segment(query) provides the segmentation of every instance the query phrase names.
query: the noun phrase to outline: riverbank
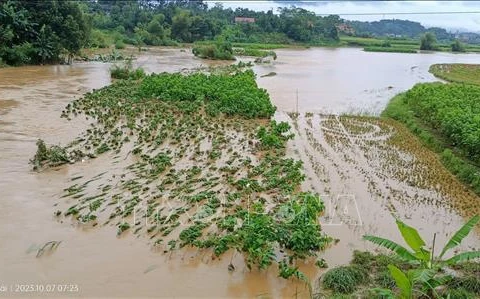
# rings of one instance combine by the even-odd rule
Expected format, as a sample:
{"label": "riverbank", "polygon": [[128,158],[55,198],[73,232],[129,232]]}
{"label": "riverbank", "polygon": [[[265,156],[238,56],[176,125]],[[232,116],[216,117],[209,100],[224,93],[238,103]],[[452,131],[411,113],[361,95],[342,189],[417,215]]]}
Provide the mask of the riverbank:
{"label": "riverbank", "polygon": [[464,83],[480,85],[480,65],[476,64],[435,64],[430,67],[429,71],[437,77],[444,80],[451,82]]}

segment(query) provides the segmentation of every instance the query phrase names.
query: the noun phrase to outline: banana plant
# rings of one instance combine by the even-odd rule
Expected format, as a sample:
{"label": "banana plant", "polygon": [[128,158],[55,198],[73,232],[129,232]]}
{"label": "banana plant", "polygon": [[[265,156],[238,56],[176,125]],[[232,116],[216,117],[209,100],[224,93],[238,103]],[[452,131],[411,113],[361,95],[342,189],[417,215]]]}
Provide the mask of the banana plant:
{"label": "banana plant", "polygon": [[404,247],[393,241],[380,237],[369,235],[365,235],[363,238],[368,241],[386,248],[394,252],[403,260],[412,264],[416,264],[426,269],[438,269],[443,266],[452,265],[473,259],[480,258],[480,251],[475,251],[460,253],[448,259],[443,259],[444,255],[450,250],[459,245],[462,241],[471,231],[480,220],[480,216],[478,215],[473,217],[454,234],[444,247],[438,257],[434,258],[434,251],[435,243],[433,243],[432,252],[425,247],[427,245],[416,229],[407,225],[400,220],[396,219],[397,226],[404,240],[411,250]]}
{"label": "banana plant", "polygon": [[[410,270],[405,273],[392,264],[388,266],[391,275],[394,279],[401,292],[399,298],[413,298],[414,292],[429,293],[436,296],[435,288],[447,282],[451,277],[447,275],[440,275],[439,270],[443,267],[478,258],[480,258],[480,251],[474,251],[461,253],[444,260],[444,255],[450,250],[459,245],[462,241],[471,231],[480,220],[480,216],[477,215],[472,218],[456,232],[446,244],[437,258],[434,254],[435,242],[435,234],[431,251],[426,248],[426,244],[416,229],[407,225],[400,220],[396,219],[397,226],[404,240],[410,249],[404,247],[393,241],[379,237],[365,234],[364,239],[393,251],[399,258],[418,267]],[[416,288],[416,285],[421,285],[421,288]]]}

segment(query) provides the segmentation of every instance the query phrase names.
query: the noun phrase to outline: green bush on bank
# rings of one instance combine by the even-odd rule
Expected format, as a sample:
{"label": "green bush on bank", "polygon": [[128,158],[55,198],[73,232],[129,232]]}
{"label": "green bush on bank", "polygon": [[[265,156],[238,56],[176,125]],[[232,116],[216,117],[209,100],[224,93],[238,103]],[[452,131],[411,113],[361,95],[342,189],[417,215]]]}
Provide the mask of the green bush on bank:
{"label": "green bush on bank", "polygon": [[199,44],[193,47],[192,52],[196,56],[204,59],[223,60],[235,60],[233,53],[233,49],[231,44],[227,42],[218,42],[210,44]]}

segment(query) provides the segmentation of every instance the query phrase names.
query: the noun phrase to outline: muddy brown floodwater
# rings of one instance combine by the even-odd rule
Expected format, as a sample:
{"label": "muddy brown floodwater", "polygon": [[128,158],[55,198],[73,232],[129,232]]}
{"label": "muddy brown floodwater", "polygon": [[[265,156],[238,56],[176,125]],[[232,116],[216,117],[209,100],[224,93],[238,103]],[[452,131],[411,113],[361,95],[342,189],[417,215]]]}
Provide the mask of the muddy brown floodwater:
{"label": "muddy brown floodwater", "polygon": [[[302,187],[322,194],[327,204],[327,213],[322,218],[324,231],[341,241],[321,254],[331,266],[349,262],[353,249],[374,249],[360,240],[363,233],[376,234],[399,240],[391,213],[420,228],[420,232],[429,240],[436,232],[441,243],[470,216],[479,210],[479,198],[466,190],[441,165],[433,154],[423,149],[413,136],[394,123],[368,118],[331,116],[326,113],[356,112],[378,114],[394,94],[407,89],[417,82],[435,80],[428,72],[429,64],[458,62],[469,63],[480,61],[480,55],[370,53],[355,49],[325,49],[277,50],[278,58],[273,64],[255,67],[260,85],[267,89],[278,108],[276,118],[290,123],[297,137],[288,144],[289,155],[303,160],[307,179]],[[243,265],[242,258],[238,255],[217,260],[201,259],[196,251],[181,251],[166,255],[152,251],[148,245],[131,235],[120,238],[116,237],[115,228],[108,226],[88,230],[67,222],[61,223],[53,215],[56,204],[64,189],[71,185],[71,178],[79,175],[94,176],[105,171],[111,157],[107,154],[95,159],[39,173],[32,172],[28,161],[36,151],[35,141],[40,138],[51,144],[65,144],[84,131],[88,123],[80,118],[69,121],[60,117],[61,111],[70,101],[86,92],[110,84],[108,63],[78,63],[71,66],[40,66],[0,69],[0,259],[0,287],[18,284],[78,284],[78,291],[70,293],[43,293],[44,296],[135,297],[147,296],[214,297],[308,297],[308,292],[303,285],[277,278],[275,269],[259,272],[240,267],[232,273],[227,270],[231,258],[235,265]],[[196,59],[187,51],[157,48],[141,54],[136,63],[151,72],[174,71],[221,63]],[[62,241],[56,251],[36,258],[37,248],[51,240]],[[462,245],[463,249],[480,247],[478,232],[468,237]],[[313,281],[322,273],[306,264],[302,269]],[[0,294],[10,296],[40,295],[8,292]],[[296,90],[300,117],[288,112],[296,111]],[[276,72],[276,76],[259,78],[270,72]]]}

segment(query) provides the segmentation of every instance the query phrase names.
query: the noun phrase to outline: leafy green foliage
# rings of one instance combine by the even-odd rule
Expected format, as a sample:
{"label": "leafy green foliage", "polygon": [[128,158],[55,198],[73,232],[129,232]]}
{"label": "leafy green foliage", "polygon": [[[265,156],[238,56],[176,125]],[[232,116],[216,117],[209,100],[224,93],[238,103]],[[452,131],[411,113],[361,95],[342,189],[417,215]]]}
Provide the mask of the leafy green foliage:
{"label": "leafy green foliage", "polygon": [[[258,147],[257,131],[261,124],[267,133],[285,135],[289,129],[288,124],[267,123],[263,118],[271,117],[275,110],[266,92],[256,86],[254,72],[240,72],[245,65],[228,66],[225,71],[213,70],[209,73],[175,74],[154,74],[138,80],[117,80],[111,85],[92,92],[68,104],[61,117],[69,118],[84,114],[95,122],[82,134],[65,148],[70,153],[80,149],[85,152],[99,154],[110,152],[114,163],[125,160],[122,151],[128,147],[128,156],[133,154],[132,165],[115,166],[115,171],[106,184],[97,182],[102,173],[82,183],[78,182],[66,189],[64,196],[76,202],[57,217],[70,216],[82,225],[95,220],[91,225],[116,223],[119,235],[128,230],[135,235],[146,234],[154,246],[166,252],[185,246],[210,250],[218,257],[230,250],[242,254],[249,268],[266,269],[288,259],[288,265],[283,264],[281,276],[307,280],[297,268],[296,262],[312,255],[312,259],[333,240],[322,232],[318,217],[324,210],[323,203],[317,194],[299,191],[304,178],[301,162],[285,157],[285,151]],[[217,114],[208,113],[212,107],[218,110]],[[129,220],[141,218],[149,222]],[[190,223],[184,228],[180,223]],[[230,272],[236,270],[232,264]]]}
{"label": "leafy green foliage", "polygon": [[281,149],[285,147],[285,142],[292,138],[293,140],[294,134],[286,134],[290,130],[290,126],[287,122],[282,122],[278,123],[273,119],[268,127],[260,127],[257,133],[257,138],[259,138],[261,142],[261,146],[264,148],[276,148]]}
{"label": "leafy green foliage", "polygon": [[279,264],[279,277],[281,277],[285,279],[290,279],[288,278],[294,277],[298,279],[308,283],[308,279],[305,275],[305,274],[298,270],[298,267],[290,267],[286,261],[281,261]]}
{"label": "leafy green foliage", "polygon": [[457,38],[452,44],[451,47],[452,52],[465,52],[465,45],[461,43]]}
{"label": "leafy green foliage", "polygon": [[404,100],[414,112],[415,116],[420,117],[430,126],[439,130],[441,134],[447,137],[452,144],[464,150],[468,156],[474,161],[480,162],[480,119],[478,116],[480,113],[480,104],[478,101],[480,94],[480,87],[468,85],[452,84],[431,83],[429,84],[419,84],[407,92]]}
{"label": "leafy green foliage", "polygon": [[272,116],[275,111],[275,107],[271,103],[268,95],[265,90],[257,87],[253,71],[249,70],[244,72],[239,72],[233,75],[209,75],[198,73],[184,76],[180,74],[169,74],[165,73],[156,75],[151,75],[144,79],[140,87],[140,95],[145,98],[156,98],[163,101],[176,102],[203,102],[206,106],[206,111],[211,115],[216,115],[222,113],[230,116],[239,115],[248,118],[266,118]]}
{"label": "leafy green foliage", "polygon": [[393,265],[388,266],[391,275],[395,280],[396,284],[401,291],[400,298],[411,298],[415,290],[415,286],[419,284],[422,292],[429,291],[435,293],[437,287],[446,283],[451,277],[440,273],[441,268],[449,265],[453,265],[473,259],[480,258],[480,251],[465,252],[456,255],[446,260],[441,259],[445,253],[459,245],[464,238],[469,234],[474,227],[480,220],[480,216],[477,215],[472,218],[463,226],[457,231],[447,243],[438,257],[434,257],[432,252],[425,248],[426,245],[416,229],[407,225],[398,219],[396,220],[397,226],[404,240],[410,247],[411,251],[387,239],[366,235],[364,239],[391,250],[396,253],[398,257],[411,264],[415,264],[417,268],[411,269],[405,272]]}
{"label": "leafy green foliage", "polygon": [[141,68],[134,69],[132,63],[132,58],[128,59],[127,59],[123,65],[116,65],[118,64],[113,65],[110,71],[111,78],[118,79],[130,79],[137,80],[142,78],[146,76],[145,71]]}
{"label": "leafy green foliage", "polygon": [[[396,255],[386,255],[382,254],[376,255],[369,252],[354,251],[353,258],[348,267],[352,267],[354,273],[355,269],[359,269],[366,275],[365,279],[352,290],[349,287],[349,295],[336,291],[321,294],[329,298],[423,298],[427,296],[431,298],[446,298],[450,294],[451,298],[476,298],[478,290],[478,274],[480,274],[480,263],[470,262],[453,265],[455,277],[446,276],[441,270],[438,274],[434,269],[418,269],[413,265],[403,261]],[[346,280],[339,280],[339,290],[343,290],[346,288],[340,283]],[[397,285],[397,279],[405,291],[401,294],[401,290]],[[391,273],[393,264],[395,274]],[[325,279],[326,273],[321,279]],[[347,272],[352,272],[350,268]],[[430,288],[435,288],[434,292]]]}
{"label": "leafy green foliage", "polygon": [[193,47],[192,52],[195,56],[206,59],[221,60],[235,60],[233,53],[232,45],[227,42],[216,42],[212,44],[203,44],[197,45]]}
{"label": "leafy green foliage", "polygon": [[38,170],[44,167],[52,167],[57,166],[68,163],[70,160],[66,151],[66,149],[55,145],[48,147],[42,139],[38,139],[36,143],[37,147],[37,150],[33,158],[30,162],[33,166],[34,170]]}
{"label": "leafy green foliage", "polygon": [[17,65],[32,63],[58,62],[63,51],[68,52],[68,60],[70,63],[72,55],[77,53],[87,42],[90,32],[90,26],[85,15],[77,2],[71,1],[48,0],[44,1],[26,1],[10,0],[1,2],[0,7],[0,58],[8,64]]}
{"label": "leafy green foliage", "polygon": [[[478,106],[474,99],[479,89],[475,86],[452,84],[429,83],[416,85],[411,93],[399,94],[391,100],[386,109],[382,112],[382,116],[392,118],[405,124],[410,131],[419,137],[426,146],[440,154],[441,160],[445,167],[471,188],[475,193],[480,194],[480,170],[478,158],[478,147],[474,146],[478,129],[475,124],[479,121],[475,112]],[[457,72],[452,72],[451,80],[460,80],[466,77],[466,73],[456,76]],[[471,71],[469,78],[475,78]],[[440,64],[437,69],[444,69]],[[465,140],[460,136],[465,136]]]}
{"label": "leafy green foliage", "polygon": [[192,226],[185,229],[180,233],[179,238],[183,242],[181,246],[188,244],[191,244],[202,235],[202,230],[208,226],[204,223],[199,223],[201,224],[196,224]]}
{"label": "leafy green foliage", "polygon": [[435,34],[431,32],[426,32],[421,38],[420,46],[420,50],[435,50],[437,40]]}

